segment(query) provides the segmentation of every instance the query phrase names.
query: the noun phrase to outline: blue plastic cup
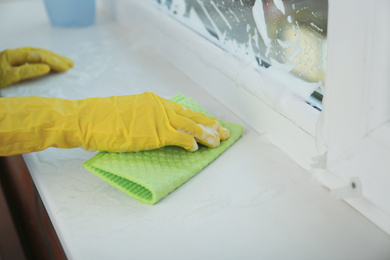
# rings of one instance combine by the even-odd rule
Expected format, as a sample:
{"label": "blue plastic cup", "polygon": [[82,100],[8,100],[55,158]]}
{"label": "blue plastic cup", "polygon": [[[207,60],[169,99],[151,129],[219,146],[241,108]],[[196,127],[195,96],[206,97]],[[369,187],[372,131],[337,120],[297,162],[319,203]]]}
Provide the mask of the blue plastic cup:
{"label": "blue plastic cup", "polygon": [[95,18],[95,0],[44,0],[45,5],[46,9],[50,22],[53,26],[70,27],[77,27],[88,26],[94,24]]}

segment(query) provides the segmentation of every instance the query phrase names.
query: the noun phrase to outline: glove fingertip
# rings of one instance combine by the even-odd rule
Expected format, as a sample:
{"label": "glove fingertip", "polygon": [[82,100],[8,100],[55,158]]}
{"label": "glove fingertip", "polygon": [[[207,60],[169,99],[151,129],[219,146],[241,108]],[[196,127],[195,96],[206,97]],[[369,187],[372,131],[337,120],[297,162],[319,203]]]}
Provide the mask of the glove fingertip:
{"label": "glove fingertip", "polygon": [[195,139],[193,141],[193,146],[188,149],[187,150],[191,152],[194,152],[198,150],[198,148],[199,148],[197,143]]}
{"label": "glove fingertip", "polygon": [[172,145],[179,146],[187,150],[188,151],[193,152],[198,150],[198,145],[195,139],[192,135],[185,131],[180,129],[176,130],[175,130],[174,134],[170,136],[167,141],[166,145]]}
{"label": "glove fingertip", "polygon": [[72,68],[74,65],[73,59],[72,61],[70,58],[64,57],[64,59],[65,63],[70,67],[68,68]]}
{"label": "glove fingertip", "polygon": [[74,62],[70,59],[66,57],[62,56],[59,57],[60,62],[57,64],[56,65],[58,66],[55,66],[58,72],[63,72],[68,70],[74,66]]}
{"label": "glove fingertip", "polygon": [[219,130],[220,139],[223,140],[225,140],[229,138],[230,136],[230,131],[228,129],[221,126],[221,128]]}
{"label": "glove fingertip", "polygon": [[42,75],[49,73],[51,69],[49,68],[51,67],[45,64],[38,64],[37,66],[39,69],[40,73],[42,73]]}

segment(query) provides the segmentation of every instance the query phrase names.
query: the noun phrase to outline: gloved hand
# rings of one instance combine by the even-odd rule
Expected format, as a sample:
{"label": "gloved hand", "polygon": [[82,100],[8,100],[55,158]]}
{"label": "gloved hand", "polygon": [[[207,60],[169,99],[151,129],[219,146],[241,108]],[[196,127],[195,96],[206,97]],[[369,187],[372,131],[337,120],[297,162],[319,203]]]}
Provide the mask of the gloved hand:
{"label": "gloved hand", "polygon": [[22,47],[24,48],[12,49],[8,49],[0,52],[0,89],[19,81],[29,79],[47,74],[51,70],[58,72],[62,72],[67,70],[73,66],[73,61],[67,58],[54,53],[47,50],[28,47]]}
{"label": "gloved hand", "polygon": [[179,104],[160,97],[152,93],[147,92],[137,95],[93,98],[81,100],[70,100],[54,98],[36,97],[12,97],[0,98],[0,156],[12,155],[38,151],[51,147],[67,148],[82,147],[87,150],[115,152],[131,152],[154,149],[169,145],[181,146],[189,151],[196,151],[198,147],[197,142],[210,147],[216,147],[220,144],[220,140],[226,140],[229,136],[229,131],[221,126],[218,121],[198,112],[193,111]]}

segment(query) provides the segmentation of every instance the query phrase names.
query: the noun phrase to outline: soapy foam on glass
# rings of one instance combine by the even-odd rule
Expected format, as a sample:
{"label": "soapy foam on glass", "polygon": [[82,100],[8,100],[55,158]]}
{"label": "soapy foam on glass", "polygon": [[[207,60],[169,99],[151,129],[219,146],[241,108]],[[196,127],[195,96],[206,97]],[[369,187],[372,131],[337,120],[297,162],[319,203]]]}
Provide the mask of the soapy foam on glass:
{"label": "soapy foam on glass", "polygon": [[[280,74],[290,78],[289,74],[293,74],[301,78],[302,83],[297,87],[295,83],[286,85],[286,90],[306,100],[314,90],[323,87],[325,68],[324,44],[326,44],[326,38],[311,36],[313,28],[320,33],[324,31],[322,25],[311,22],[309,27],[303,25],[302,29],[294,14],[300,13],[310,7],[304,6],[296,9],[296,5],[280,0],[275,0],[267,2],[259,0],[254,2],[254,5],[242,2],[206,1],[176,0],[172,1],[159,1],[161,5],[173,16],[222,48],[243,60],[254,64],[261,59],[276,67]],[[277,22],[269,18],[274,9],[278,14]],[[318,13],[312,12],[312,17],[318,18]],[[275,33],[269,30],[276,29]]]}

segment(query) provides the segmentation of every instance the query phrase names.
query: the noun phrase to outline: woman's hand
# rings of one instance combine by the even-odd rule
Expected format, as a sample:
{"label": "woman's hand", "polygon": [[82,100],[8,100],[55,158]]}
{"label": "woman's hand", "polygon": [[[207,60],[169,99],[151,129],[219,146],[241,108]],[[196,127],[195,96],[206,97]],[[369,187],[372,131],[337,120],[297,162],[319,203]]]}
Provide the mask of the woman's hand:
{"label": "woman's hand", "polygon": [[229,131],[221,126],[217,120],[209,117],[202,113],[196,112],[179,104],[161,97],[153,93],[147,92],[137,95],[92,98],[80,100],[73,100],[39,97],[12,97],[0,98],[0,156],[19,154],[43,150],[49,147],[68,148],[82,147],[87,150],[115,152],[133,152],[154,149],[170,145],[180,146],[189,151],[196,151],[198,147],[197,142],[210,147],[218,147],[221,140],[229,139]]}

